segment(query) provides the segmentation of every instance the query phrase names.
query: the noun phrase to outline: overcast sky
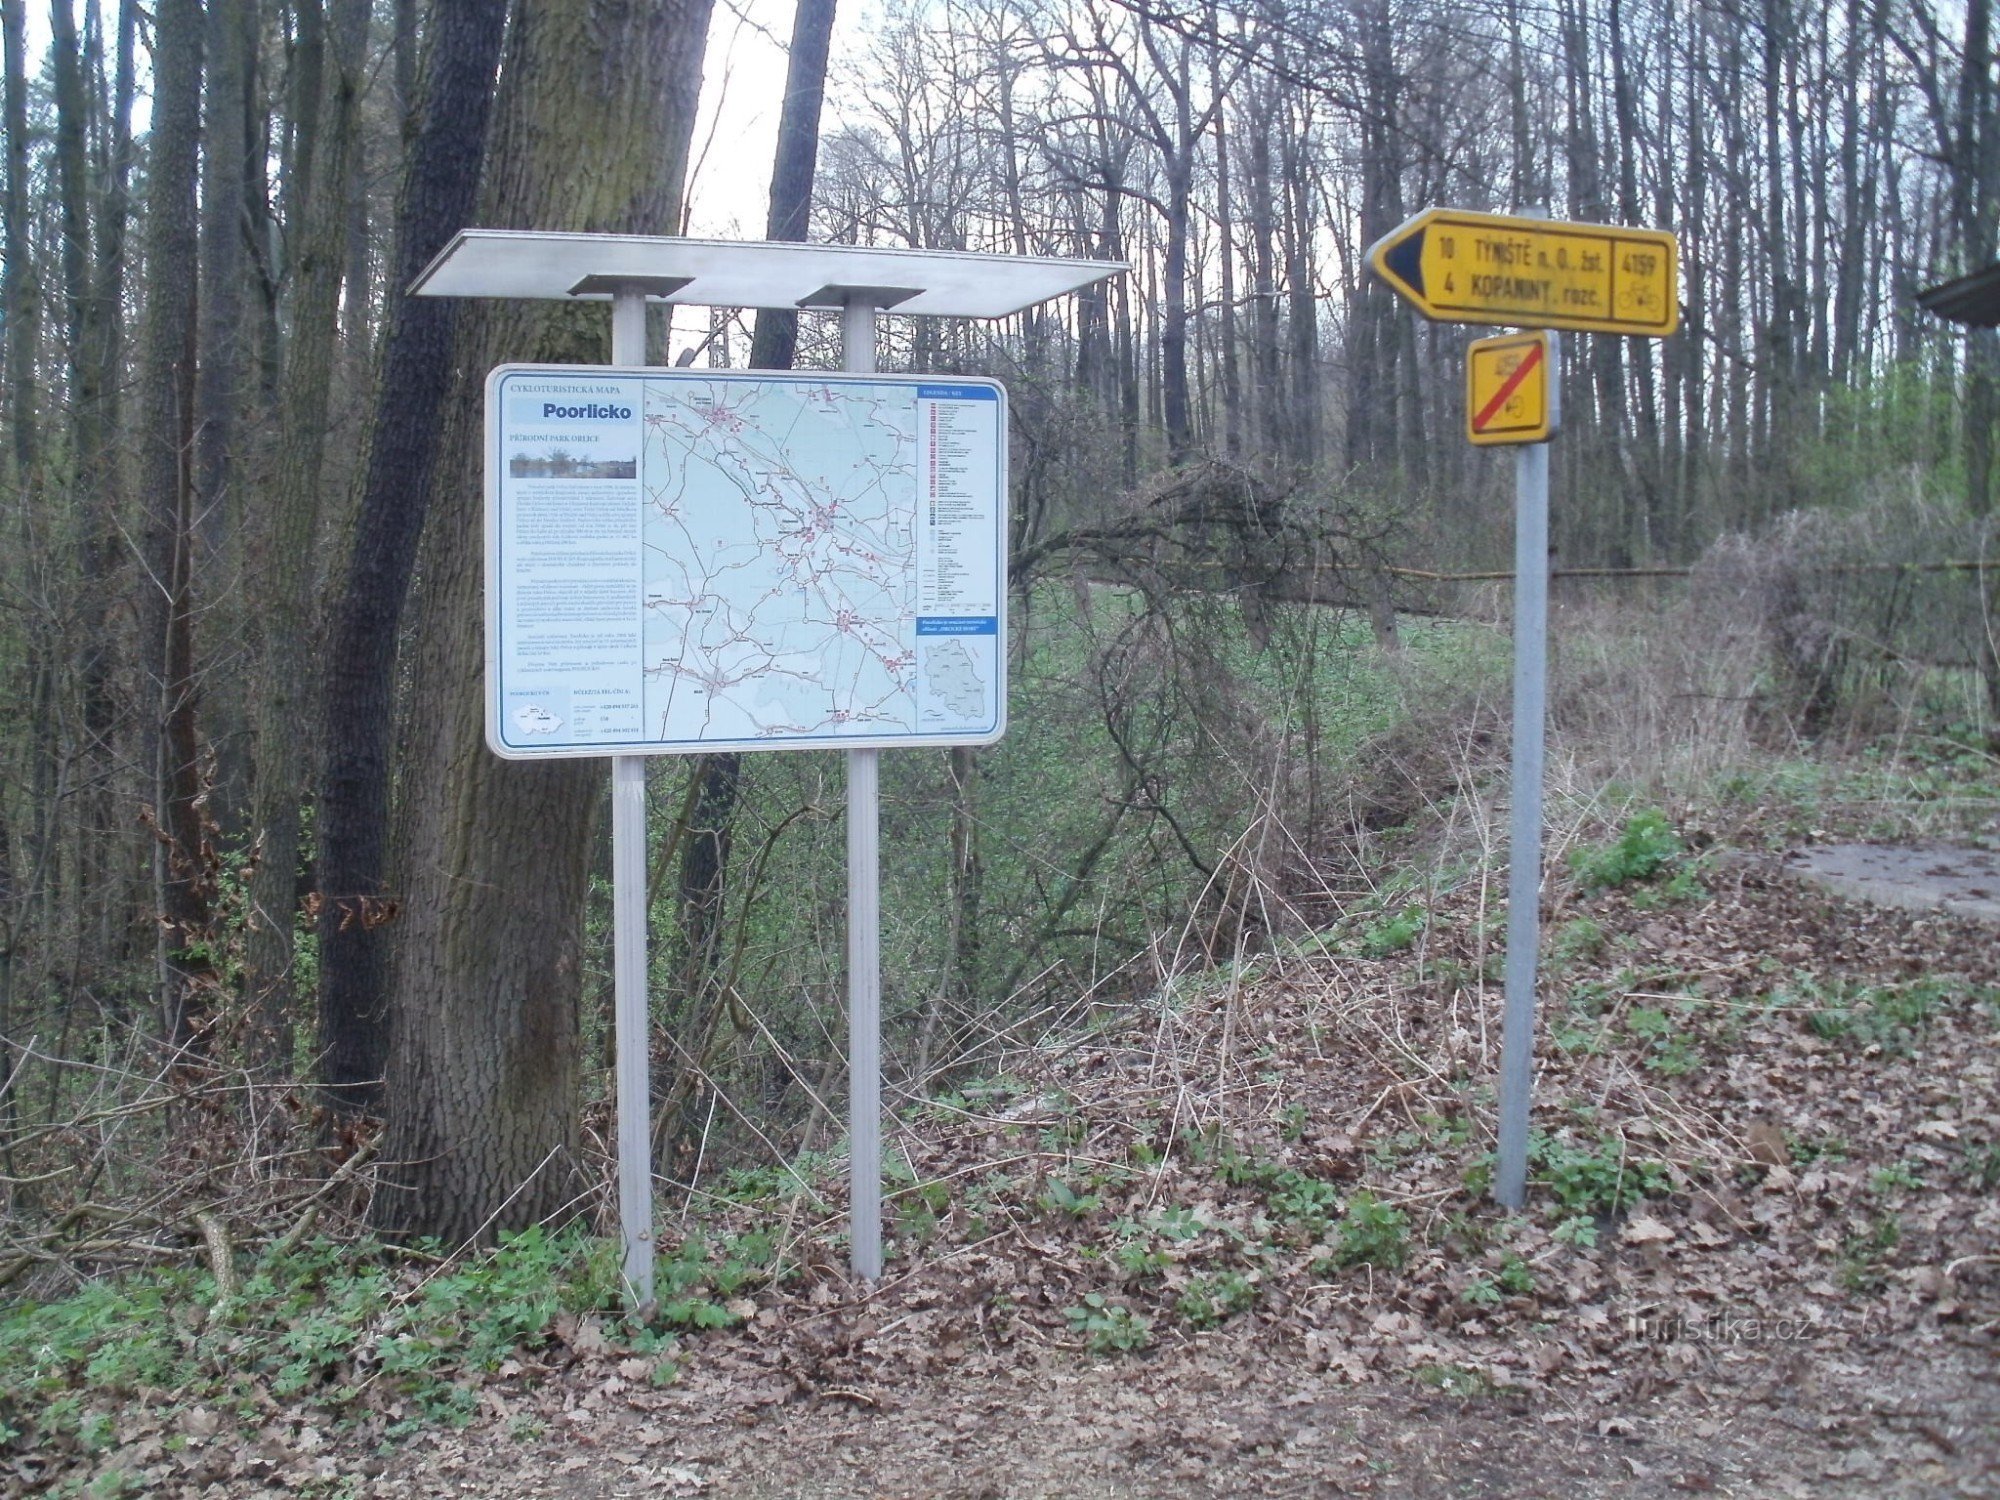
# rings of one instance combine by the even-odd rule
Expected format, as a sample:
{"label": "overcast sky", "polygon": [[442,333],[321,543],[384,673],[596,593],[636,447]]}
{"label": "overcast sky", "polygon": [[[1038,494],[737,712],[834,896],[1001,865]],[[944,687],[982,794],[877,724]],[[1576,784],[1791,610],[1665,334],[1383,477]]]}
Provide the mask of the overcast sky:
{"label": "overcast sky", "polygon": [[[793,0],[719,0],[711,24],[691,175],[689,234],[696,237],[762,239],[766,222],[770,174],[786,73],[786,51],[793,21]],[[852,51],[875,6],[862,0],[840,0],[831,51],[836,75],[840,58]],[[828,98],[824,119],[829,125],[838,114],[836,101]]]}

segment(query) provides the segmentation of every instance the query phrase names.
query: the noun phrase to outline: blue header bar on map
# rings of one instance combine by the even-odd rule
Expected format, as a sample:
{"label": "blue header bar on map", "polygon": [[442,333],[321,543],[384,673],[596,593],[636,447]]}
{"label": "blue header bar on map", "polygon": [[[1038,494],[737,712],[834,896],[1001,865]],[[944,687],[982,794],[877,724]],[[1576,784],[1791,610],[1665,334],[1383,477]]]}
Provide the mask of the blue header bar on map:
{"label": "blue header bar on map", "polygon": [[998,620],[995,616],[973,617],[956,617],[919,616],[916,621],[917,636],[989,636],[998,634]]}
{"label": "blue header bar on map", "polygon": [[937,385],[928,384],[917,387],[917,399],[998,401],[998,392],[994,387],[983,385]]}

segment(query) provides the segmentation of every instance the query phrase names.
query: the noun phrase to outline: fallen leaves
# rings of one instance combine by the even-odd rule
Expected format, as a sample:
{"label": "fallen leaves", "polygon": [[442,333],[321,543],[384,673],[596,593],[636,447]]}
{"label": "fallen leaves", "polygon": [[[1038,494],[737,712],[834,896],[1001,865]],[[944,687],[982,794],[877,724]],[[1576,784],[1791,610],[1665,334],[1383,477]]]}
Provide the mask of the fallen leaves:
{"label": "fallen leaves", "polygon": [[1677,1238],[1676,1231],[1655,1218],[1640,1216],[1630,1220],[1621,1228],[1620,1239],[1625,1243],[1635,1245],[1666,1243]]}
{"label": "fallen leaves", "polygon": [[[1843,908],[1749,881],[1731,895],[1640,915],[1616,892],[1595,899],[1608,956],[1547,979],[1544,1024],[1579,1023],[1579,1045],[1542,1051],[1536,1127],[1591,1148],[1604,1140],[1619,1193],[1642,1160],[1667,1168],[1654,1195],[1569,1211],[1537,1184],[1525,1216],[1501,1213],[1469,1178],[1491,1146],[1486,1096],[1499,995],[1480,979],[1475,936],[1491,918],[1472,883],[1436,901],[1428,950],[1358,966],[1323,957],[1272,962],[1259,977],[1183,991],[1073,1055],[1015,1054],[1004,1109],[912,1117],[894,1138],[918,1185],[951,1185],[894,1226],[889,1275],[874,1289],[855,1285],[824,1246],[843,1224],[839,1181],[824,1183],[825,1215],[786,1228],[787,1277],[727,1300],[738,1327],[689,1338],[665,1365],[599,1315],[564,1315],[551,1346],[514,1351],[483,1378],[480,1444],[436,1434],[399,1458],[407,1495],[525,1492],[496,1433],[545,1444],[546,1468],[576,1483],[614,1469],[635,1493],[726,1494],[746,1475],[834,1483],[796,1440],[909,1427],[905,1478],[928,1451],[942,1476],[884,1493],[962,1493],[952,1453],[1034,1430],[1081,1475],[1106,1456],[1230,1493],[1218,1473],[1372,1471],[1314,1436],[1398,1401],[1375,1453],[1439,1442],[1409,1403],[1446,1403],[1469,1426],[1484,1403],[1520,1401],[1554,1443],[1617,1445],[1618,1469],[1694,1493],[1732,1486],[1654,1445],[1638,1406],[1682,1398],[1703,1412],[1737,1413],[1751,1388],[1800,1401],[1801,1377],[1866,1386],[1899,1350],[1920,1366],[1959,1348],[1990,1354],[2000,1313],[1999,1208],[1964,1165],[2000,1109],[1991,1020],[1976,1013],[1935,1017],[1916,1051],[1856,1050],[1772,997],[1791,965],[1867,979],[1903,974],[1914,961],[1991,974],[1968,929]],[[360,1473],[361,1455],[411,1412],[382,1410],[342,1433],[303,1408],[259,1428],[209,1406],[116,1419],[116,1464],[161,1492],[277,1493]],[[1064,1313],[1093,1292],[1151,1319],[1155,1343],[1144,1355],[1089,1352],[1072,1335]],[[1402,1263],[1341,1263],[1341,1216],[1362,1189],[1406,1219]],[[1641,1004],[1671,1017],[1679,1051],[1645,1048],[1624,1023]],[[712,1234],[770,1232],[773,1208],[752,1203],[715,1211]],[[1623,974],[1618,939],[1642,932],[1672,971]],[[1221,1277],[1241,1280],[1241,1308],[1197,1327],[1180,1303],[1213,1311]],[[1060,1212],[1039,1202],[1056,1178],[1088,1209]]]}

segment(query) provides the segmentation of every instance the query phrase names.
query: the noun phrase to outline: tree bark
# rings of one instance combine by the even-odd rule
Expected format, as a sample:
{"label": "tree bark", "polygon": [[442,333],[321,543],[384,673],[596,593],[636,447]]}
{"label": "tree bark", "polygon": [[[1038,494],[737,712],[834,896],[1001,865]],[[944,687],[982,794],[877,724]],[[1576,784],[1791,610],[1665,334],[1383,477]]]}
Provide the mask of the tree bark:
{"label": "tree bark", "polygon": [[77,685],[81,734],[75,771],[79,788],[73,906],[79,940],[73,978],[81,989],[98,963],[117,960],[120,928],[132,918],[132,892],[118,845],[132,825],[113,816],[114,736],[120,714],[109,685],[113,660],[127,637],[110,623],[122,604],[114,579],[120,549],[114,525],[123,474],[114,454],[123,373],[122,304],[137,7],[134,0],[122,0],[110,90],[98,102],[100,117],[94,143],[85,58],[69,7],[59,4],[52,9],[51,59],[57,116],[57,174],[62,210],[68,400],[65,437],[71,456],[70,538],[76,560],[76,628],[67,643],[69,672]]}
{"label": "tree bark", "polygon": [[[699,756],[693,770],[700,784],[683,840],[678,894],[680,914],[678,990],[689,1034],[683,1038],[683,1056],[700,1056],[713,1007],[708,993],[718,961],[735,816],[742,797],[744,757],[734,751]],[[828,57],[836,9],[835,0],[797,0],[774,159],[765,237],[771,241],[803,242],[808,234]],[[755,369],[790,370],[795,364],[798,318],[792,310],[758,309],[753,326],[749,365]]]}
{"label": "tree bark", "polygon": [[[1611,394],[1611,398],[1632,406],[1635,453],[1630,469],[1639,492],[1634,531],[1629,539],[1640,562],[1652,561],[1673,528],[1664,511],[1658,412],[1656,406],[1652,339],[1627,339],[1633,372],[1630,386]],[[1608,12],[1618,164],[1618,216],[1621,223],[1635,227],[1643,222],[1637,175],[1637,157],[1642,137],[1633,82],[1627,60],[1626,32],[1620,0],[1610,0]]]}
{"label": "tree bark", "polygon": [[[1233,205],[1231,187],[1231,146],[1224,107],[1215,110],[1214,133],[1216,227],[1219,256],[1220,327],[1218,335],[1222,454],[1233,460],[1242,454],[1244,436],[1240,354],[1237,318]],[[1217,7],[1211,2],[1204,18],[1210,34],[1209,70],[1211,91],[1220,99],[1222,92]]]}
{"label": "tree bark", "polygon": [[[397,840],[409,893],[392,964],[392,1027],[384,1179],[371,1208],[379,1228],[461,1242],[574,1212],[579,1174],[579,1008],[585,896],[604,771],[587,761],[523,764],[493,758],[483,739],[480,393],[486,368],[501,359],[601,360],[606,348],[602,309],[502,303],[474,309],[462,325],[464,356],[446,426],[442,486],[424,545],[425,594],[416,640],[409,741],[419,751],[406,773]],[[534,0],[513,17],[482,198],[482,222],[504,226],[659,234],[676,228],[711,0]]]}
{"label": "tree bark", "polygon": [[293,328],[282,388],[279,447],[283,456],[263,531],[263,566],[255,583],[263,649],[255,713],[255,775],[251,825],[260,853],[249,881],[251,924],[247,942],[246,985],[265,1059],[281,1063],[290,1059],[293,937],[301,847],[301,804],[311,767],[309,742],[297,729],[311,718],[314,656],[308,641],[320,574],[314,562],[348,211],[366,63],[367,0],[334,0],[313,198],[302,205],[307,217],[294,277]]}
{"label": "tree bark", "polygon": [[249,0],[208,0],[206,81],[204,91],[205,156],[201,188],[200,283],[195,424],[194,481],[199,534],[205,559],[220,559],[233,530],[230,495],[237,413],[242,309],[242,249],[247,160],[247,82],[254,9]]}
{"label": "tree bark", "polygon": [[[1958,120],[1953,200],[1968,273],[1993,262],[2000,219],[2000,127],[1994,97],[1990,0],[1967,0],[1964,55],[1959,85]],[[1973,330],[1968,337],[1964,433],[1966,504],[1971,515],[1984,518],[1992,507],[1995,422],[2000,419],[2000,335],[1991,330]],[[1989,699],[2000,714],[2000,670],[1988,673]]]}
{"label": "tree bark", "polygon": [[506,15],[506,0],[439,0],[430,24],[428,74],[399,197],[396,248],[384,322],[389,327],[352,547],[330,624],[321,717],[322,767],[317,824],[320,967],[319,1026],[320,1076],[328,1103],[348,1113],[378,1111],[389,1039],[386,980],[387,930],[398,903],[384,882],[390,799],[389,763],[399,636],[417,548],[433,490],[441,407],[449,379],[457,304],[450,299],[405,298],[400,291],[472,217]]}
{"label": "tree bark", "polygon": [[1292,408],[1289,460],[1303,468],[1316,464],[1320,454],[1317,302],[1313,276],[1312,248],[1317,226],[1312,210],[1312,178],[1303,147],[1303,137],[1310,123],[1304,104],[1295,128],[1286,130],[1283,160],[1288,190],[1285,238],[1288,326],[1289,397]]}
{"label": "tree bark", "polygon": [[4,36],[5,177],[4,186],[4,269],[0,269],[0,305],[4,305],[7,380],[9,385],[10,435],[15,484],[26,487],[36,473],[38,454],[36,375],[36,349],[40,319],[28,242],[28,180],[24,16],[20,5],[9,5],[0,19],[0,35]]}
{"label": "tree bark", "polygon": [[154,782],[155,892],[158,911],[158,998],[164,1038],[176,1050],[196,1045],[209,1005],[208,915],[213,869],[202,794],[203,778],[197,729],[192,556],[193,493],[189,459],[192,449],[197,251],[196,189],[201,77],[202,12],[200,0],[161,0],[157,8],[146,230],[147,303],[138,387],[140,436],[136,470],[144,505],[143,558],[148,572],[141,620],[153,718],[148,733]]}
{"label": "tree bark", "polygon": [[[802,243],[808,235],[829,51],[837,0],[797,0],[784,95],[775,149],[767,223],[767,240]],[[796,353],[797,313],[761,308],[754,319],[750,360],[752,369],[790,370]]]}

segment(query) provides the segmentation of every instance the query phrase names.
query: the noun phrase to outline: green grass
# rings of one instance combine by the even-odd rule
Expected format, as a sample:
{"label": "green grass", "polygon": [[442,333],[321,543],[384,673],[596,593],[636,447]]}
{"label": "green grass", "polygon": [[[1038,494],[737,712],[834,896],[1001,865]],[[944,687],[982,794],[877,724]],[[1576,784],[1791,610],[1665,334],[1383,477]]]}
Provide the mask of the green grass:
{"label": "green grass", "polygon": [[1807,1029],[1819,1039],[1857,1051],[1876,1051],[1889,1056],[1913,1057],[1927,1042],[1935,1022],[1950,1013],[1981,1007],[2000,1022],[2000,992],[1948,976],[1926,976],[1902,982],[1880,983],[1804,975],[1773,991],[1772,1003],[1799,1012]]}
{"label": "green grass", "polygon": [[658,1360],[657,1371],[670,1373],[671,1327],[715,1326],[698,1311],[768,1273],[770,1246],[737,1239],[716,1249],[692,1241],[661,1263],[662,1323],[651,1328],[626,1323],[613,1312],[619,1289],[615,1246],[574,1234],[530,1230],[504,1238],[498,1249],[445,1264],[413,1263],[371,1243],[314,1242],[249,1268],[235,1298],[211,1316],[216,1289],[209,1271],[175,1268],[102,1280],[58,1300],[16,1303],[0,1314],[0,1411],[14,1413],[10,1441],[49,1451],[90,1450],[116,1441],[118,1411],[134,1399],[167,1391],[170,1408],[201,1405],[256,1421],[261,1392],[344,1421],[370,1406],[401,1408],[400,1432],[470,1420],[480,1382],[517,1354],[548,1344],[562,1319],[598,1316],[608,1345]]}

